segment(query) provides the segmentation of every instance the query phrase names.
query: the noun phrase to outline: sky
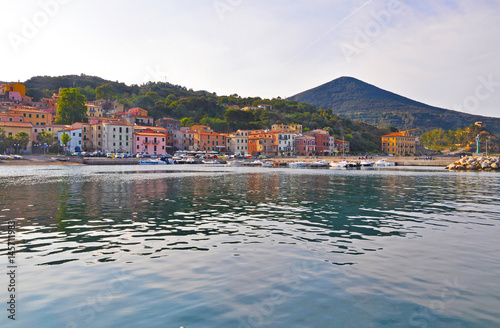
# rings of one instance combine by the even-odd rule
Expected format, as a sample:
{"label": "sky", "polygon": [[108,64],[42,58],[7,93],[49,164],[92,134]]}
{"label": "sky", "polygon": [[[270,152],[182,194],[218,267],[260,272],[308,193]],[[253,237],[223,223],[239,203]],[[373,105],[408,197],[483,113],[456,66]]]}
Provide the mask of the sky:
{"label": "sky", "polygon": [[288,97],[343,76],[351,76],[381,88],[430,105],[480,115],[500,117],[500,0],[417,0],[191,0],[187,1],[155,0],[136,1],[124,0],[0,0],[0,81],[24,81],[36,75],[56,76],[82,73],[128,84],[140,84],[150,81],[165,81],[197,90],[205,90],[222,95],[258,96],[263,98]]}

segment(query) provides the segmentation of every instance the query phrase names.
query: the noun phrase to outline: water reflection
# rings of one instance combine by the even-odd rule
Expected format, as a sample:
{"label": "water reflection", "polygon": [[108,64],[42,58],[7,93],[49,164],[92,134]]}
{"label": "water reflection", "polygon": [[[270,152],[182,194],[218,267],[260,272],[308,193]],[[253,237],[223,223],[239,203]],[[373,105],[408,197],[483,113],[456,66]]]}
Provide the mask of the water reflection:
{"label": "water reflection", "polygon": [[[444,180],[440,176],[416,178],[402,175],[338,174],[290,174],[281,171],[239,174],[208,174],[180,177],[167,171],[139,172],[130,171],[126,174],[148,174],[150,178],[127,180],[123,172],[114,172],[117,178],[98,172],[86,178],[69,177],[39,184],[35,188],[29,183],[19,185],[15,188],[1,189],[4,202],[9,208],[9,216],[25,218],[19,224],[26,227],[24,251],[35,252],[44,250],[51,243],[38,241],[40,237],[32,232],[43,228],[44,233],[57,233],[56,240],[49,238],[51,242],[70,242],[74,245],[44,252],[44,256],[68,252],[76,254],[106,249],[106,260],[114,260],[119,252],[137,252],[137,247],[130,247],[152,239],[165,242],[161,245],[149,246],[149,251],[141,250],[140,254],[159,256],[167,249],[179,249],[177,242],[169,243],[167,237],[183,236],[181,249],[207,250],[207,245],[200,246],[198,238],[225,235],[231,236],[231,243],[258,243],[272,235],[280,236],[282,243],[320,243],[335,247],[331,251],[359,255],[376,248],[361,248],[353,241],[392,236],[418,235],[418,224],[431,224],[436,215],[453,215],[455,203],[461,203],[461,211],[477,212],[477,203],[471,208],[463,207],[465,202],[463,194],[454,192],[447,195],[446,190],[463,190],[467,198],[478,196],[475,186],[460,180]],[[478,203],[486,203],[495,191],[484,187]]]}
{"label": "water reflection", "polygon": [[[11,176],[0,173],[0,224],[5,228],[6,220],[18,218],[19,259],[23,261],[24,288],[31,291],[23,302],[31,315],[25,315],[26,326],[35,326],[50,312],[49,326],[128,326],[139,317],[143,326],[206,326],[207,317],[220,327],[256,326],[279,327],[308,326],[407,326],[418,306],[428,307],[444,289],[442,280],[454,281],[455,275],[465,272],[482,285],[460,280],[460,295],[455,304],[446,303],[446,312],[433,314],[433,327],[460,326],[459,314],[466,313],[472,318],[485,316],[468,326],[491,326],[493,309],[487,304],[497,304],[498,243],[492,243],[498,232],[498,179],[495,175],[453,174],[448,172],[388,171],[291,170],[201,169],[197,172],[184,168],[159,170],[128,168],[119,169],[83,167],[22,173],[17,171]],[[102,291],[109,291],[104,282],[114,279],[113,272],[118,272],[127,282],[126,288],[113,293],[112,300],[98,308],[91,301]],[[80,309],[93,309],[96,320],[85,321],[92,317]],[[6,237],[4,228],[0,235],[1,243]]]}

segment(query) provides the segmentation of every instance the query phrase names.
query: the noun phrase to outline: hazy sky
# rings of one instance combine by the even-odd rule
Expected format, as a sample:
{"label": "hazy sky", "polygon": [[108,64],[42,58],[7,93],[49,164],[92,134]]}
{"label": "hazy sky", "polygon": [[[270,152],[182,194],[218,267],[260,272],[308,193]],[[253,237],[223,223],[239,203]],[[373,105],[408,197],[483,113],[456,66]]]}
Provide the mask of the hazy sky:
{"label": "hazy sky", "polygon": [[419,1],[351,0],[190,0],[186,1],[152,0],[141,1],[119,0],[0,0],[0,81],[23,81],[35,75],[62,75],[83,73],[130,84],[140,84],[147,81],[166,81],[198,90],[202,89],[222,95],[236,93],[242,96],[287,97],[342,76],[352,76],[382,88],[431,105],[482,115],[500,117],[500,0],[423,0]]}

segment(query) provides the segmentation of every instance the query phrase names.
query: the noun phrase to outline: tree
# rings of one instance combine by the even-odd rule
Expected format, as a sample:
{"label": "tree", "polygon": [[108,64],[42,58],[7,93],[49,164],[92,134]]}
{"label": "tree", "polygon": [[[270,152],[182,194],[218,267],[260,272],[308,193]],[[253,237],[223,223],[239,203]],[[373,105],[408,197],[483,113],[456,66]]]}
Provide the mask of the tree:
{"label": "tree", "polygon": [[181,126],[186,127],[188,127],[194,125],[193,118],[191,117],[186,117],[180,120],[180,122]]}
{"label": "tree", "polygon": [[87,107],[85,103],[86,97],[78,92],[75,88],[66,89],[62,89],[60,96],[62,97],[58,100],[57,113],[58,116],[55,121],[56,124],[63,124],[70,125],[76,122],[87,122],[87,118],[85,117],[87,113]]}
{"label": "tree", "polygon": [[27,132],[21,131],[16,134],[14,138],[15,140],[19,145],[19,149],[23,149],[27,146],[30,141],[30,136]]}
{"label": "tree", "polygon": [[98,87],[95,89],[95,93],[96,99],[111,99],[116,97],[117,93],[113,86],[108,83]]}
{"label": "tree", "polygon": [[61,136],[61,142],[66,148],[68,144],[70,142],[72,138],[71,139],[67,133],[63,133]]}
{"label": "tree", "polygon": [[0,153],[4,152],[8,147],[7,137],[4,129],[0,127]]}
{"label": "tree", "polygon": [[54,135],[45,131],[41,131],[37,136],[36,138],[38,142],[39,142],[42,144],[47,144],[47,147],[49,147],[53,144],[54,140]]}

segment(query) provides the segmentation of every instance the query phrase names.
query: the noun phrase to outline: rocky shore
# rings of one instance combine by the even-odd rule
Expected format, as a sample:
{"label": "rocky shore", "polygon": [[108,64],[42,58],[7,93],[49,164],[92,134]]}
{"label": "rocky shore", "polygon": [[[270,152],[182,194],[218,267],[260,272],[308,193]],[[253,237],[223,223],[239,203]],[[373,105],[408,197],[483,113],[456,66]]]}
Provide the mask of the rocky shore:
{"label": "rocky shore", "polygon": [[447,169],[452,170],[477,170],[475,171],[484,170],[496,171],[500,170],[500,157],[496,156],[483,156],[485,157],[479,156],[478,157],[472,156],[468,156],[460,159],[446,166]]}

